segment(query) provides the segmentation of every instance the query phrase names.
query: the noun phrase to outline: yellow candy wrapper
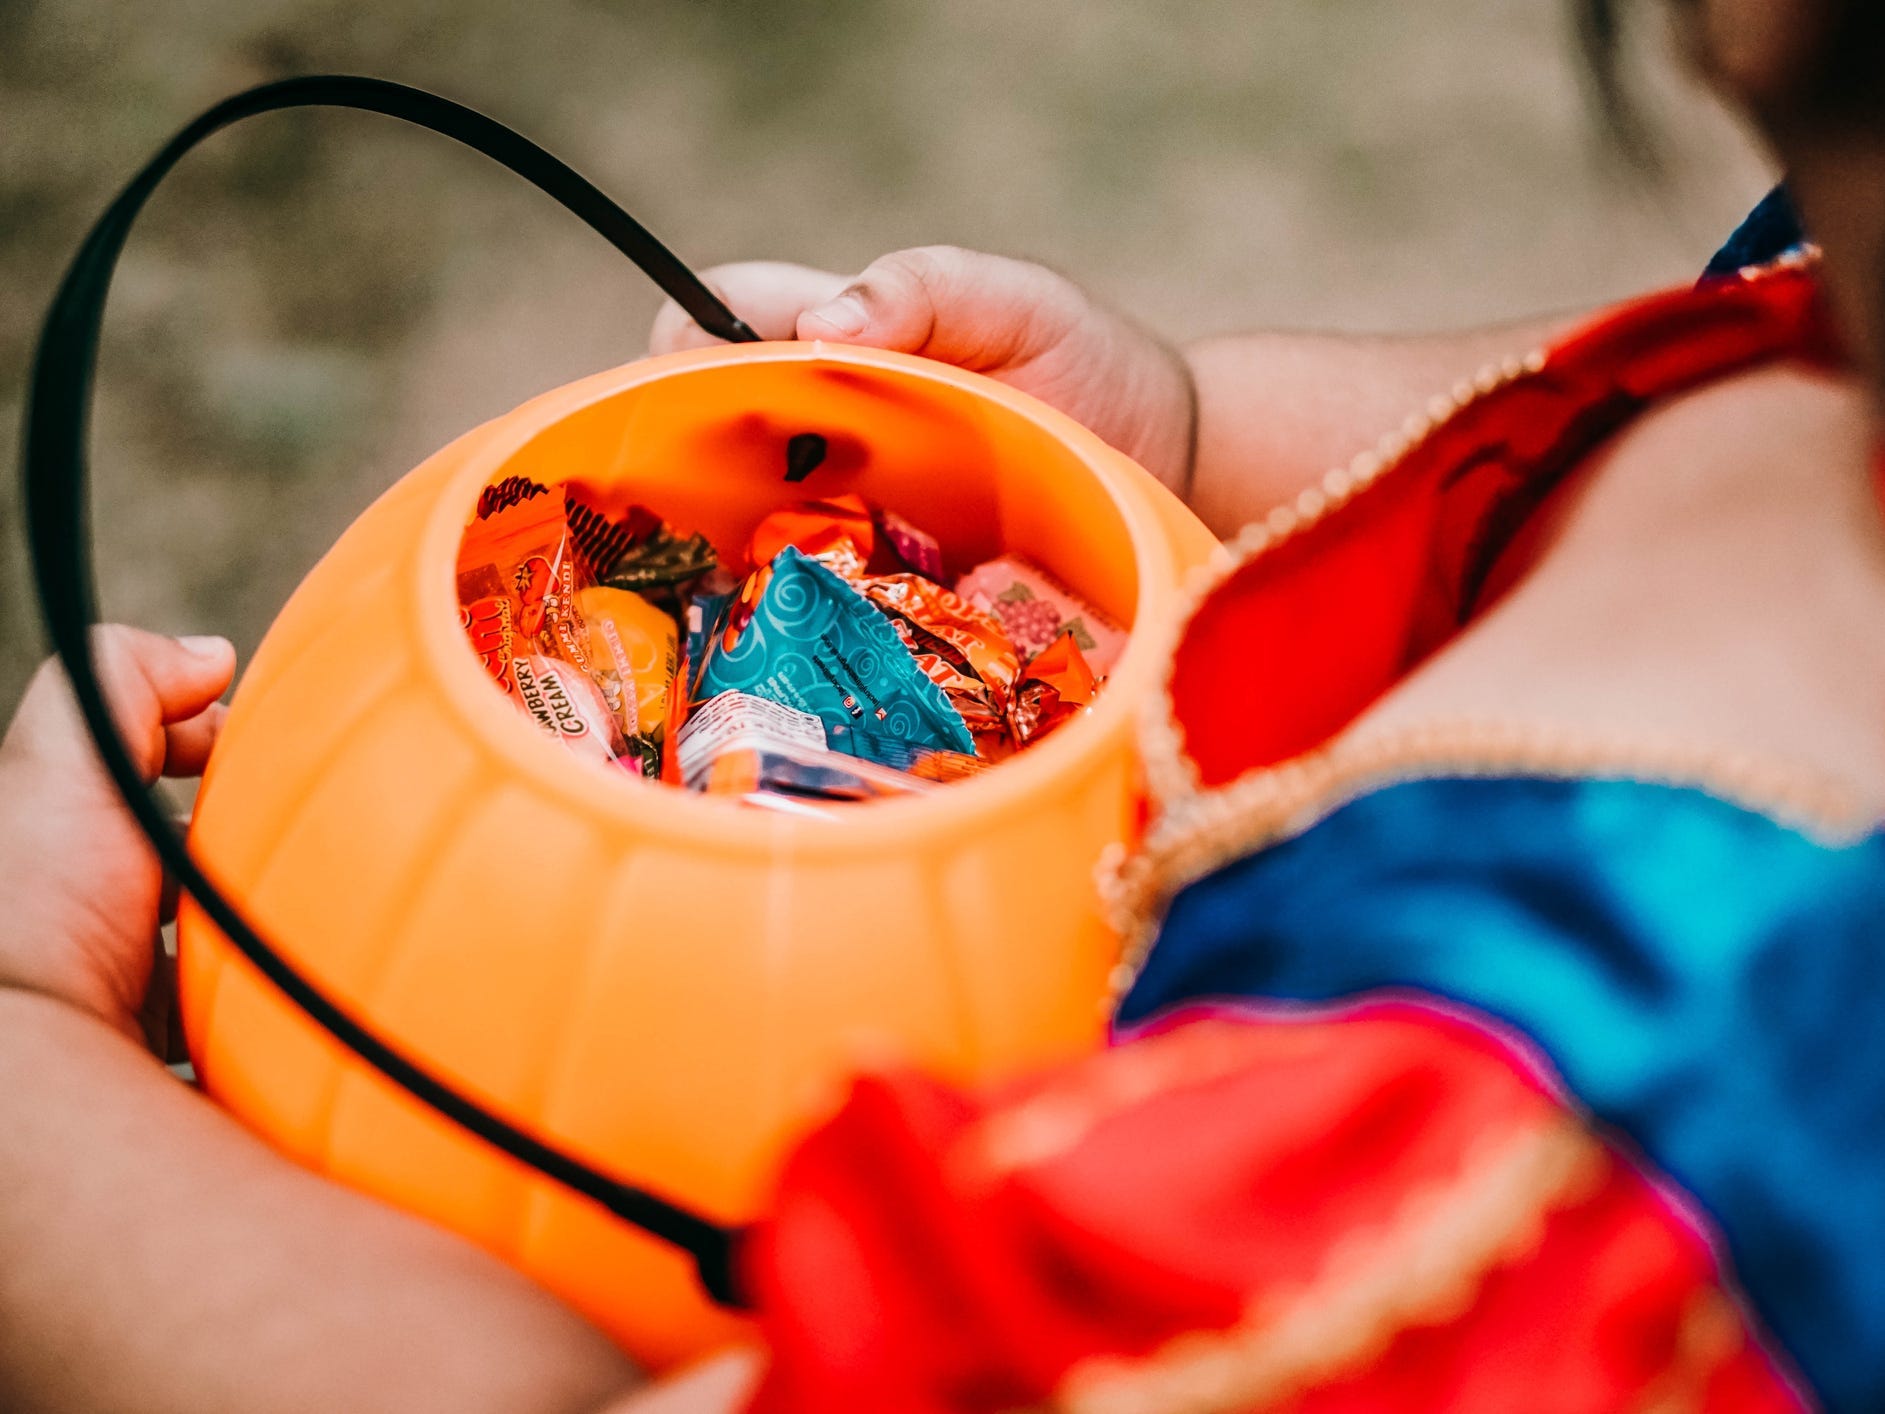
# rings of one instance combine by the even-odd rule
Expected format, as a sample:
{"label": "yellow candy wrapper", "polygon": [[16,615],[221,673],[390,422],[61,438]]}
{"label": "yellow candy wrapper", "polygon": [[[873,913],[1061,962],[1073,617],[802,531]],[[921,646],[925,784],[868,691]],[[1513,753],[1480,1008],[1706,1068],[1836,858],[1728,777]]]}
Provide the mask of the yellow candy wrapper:
{"label": "yellow candy wrapper", "polygon": [[594,585],[576,592],[575,604],[588,630],[590,655],[596,663],[612,664],[623,688],[624,704],[621,712],[624,732],[657,744],[663,739],[668,714],[669,696],[678,667],[679,633],[675,619],[634,591]]}

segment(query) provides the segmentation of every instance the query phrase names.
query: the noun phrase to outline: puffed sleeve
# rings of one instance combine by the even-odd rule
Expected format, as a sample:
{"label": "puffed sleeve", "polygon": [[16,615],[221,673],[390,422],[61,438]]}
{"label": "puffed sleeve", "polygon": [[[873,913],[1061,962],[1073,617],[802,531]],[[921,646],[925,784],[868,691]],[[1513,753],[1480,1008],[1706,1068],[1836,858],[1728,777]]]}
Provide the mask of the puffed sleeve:
{"label": "puffed sleeve", "polygon": [[869,1077],[785,1165],[772,1218],[753,1240],[747,1271],[773,1355],[757,1411],[1017,1411],[1465,1410],[1780,1409],[1800,1407],[1723,1287],[1711,1248],[1646,1178],[1539,1085],[1493,1036],[1447,1015],[1380,1009],[1362,1017],[1294,1023],[1209,1017],[1182,1021],[1004,1094],[970,1097],[911,1073]]}

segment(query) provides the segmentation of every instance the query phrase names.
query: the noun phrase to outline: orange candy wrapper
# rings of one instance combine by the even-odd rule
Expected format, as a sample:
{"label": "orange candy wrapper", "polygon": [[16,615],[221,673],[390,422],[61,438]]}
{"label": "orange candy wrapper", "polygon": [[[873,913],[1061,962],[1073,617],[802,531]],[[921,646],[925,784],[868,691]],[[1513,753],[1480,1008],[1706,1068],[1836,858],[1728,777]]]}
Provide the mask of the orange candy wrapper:
{"label": "orange candy wrapper", "polygon": [[989,768],[992,762],[981,757],[954,752],[936,751],[915,757],[905,769],[909,774],[923,780],[944,784],[967,779]]}
{"label": "orange candy wrapper", "polygon": [[1016,745],[1029,745],[1086,709],[1096,697],[1099,683],[1071,632],[1066,632],[1028,663],[1014,695],[1011,719]]}
{"label": "orange candy wrapper", "polygon": [[630,750],[623,719],[632,709],[611,666],[595,664],[589,650],[589,635],[574,598],[585,582],[569,535],[563,497],[523,478],[513,477],[487,488],[461,544],[457,572],[462,624],[488,672],[519,709],[564,744],[597,760],[614,760]]}
{"label": "orange candy wrapper", "polygon": [[[509,667],[511,656],[535,650],[561,657],[587,672],[589,664],[586,634],[573,604],[578,578],[560,497],[541,493],[514,500],[472,522],[461,544],[457,574],[461,614],[495,680],[510,689]],[[499,487],[487,488],[486,498]],[[507,624],[510,638],[500,631]]]}
{"label": "orange candy wrapper", "polygon": [[857,578],[871,571],[887,574],[911,571],[935,582],[944,579],[943,559],[938,541],[889,509],[875,506],[853,493],[799,503],[772,512],[757,526],[749,542],[749,557],[754,567],[765,565],[788,543],[845,578]]}
{"label": "orange candy wrapper", "polygon": [[912,774],[880,766],[862,758],[821,750],[766,749],[748,746],[721,752],[704,773],[699,788],[708,794],[733,795],[753,804],[768,804],[762,797],[783,796],[804,801],[851,802],[897,797],[932,790],[935,784]]}
{"label": "orange candy wrapper", "polygon": [[788,544],[848,580],[862,575],[876,550],[876,530],[870,505],[857,495],[847,494],[824,500],[800,502],[773,512],[760,521],[749,541],[748,556],[755,569],[768,565]]}

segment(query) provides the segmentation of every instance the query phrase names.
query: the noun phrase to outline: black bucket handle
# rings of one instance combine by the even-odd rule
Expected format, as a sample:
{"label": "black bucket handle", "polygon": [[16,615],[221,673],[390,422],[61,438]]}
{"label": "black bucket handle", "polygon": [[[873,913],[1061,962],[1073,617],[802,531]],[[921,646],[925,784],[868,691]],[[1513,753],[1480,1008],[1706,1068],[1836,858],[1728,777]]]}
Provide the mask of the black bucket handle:
{"label": "black bucket handle", "polygon": [[407,1092],[493,1147],[691,1256],[705,1290],[724,1305],[743,1305],[735,1273],[742,1230],[719,1224],[670,1199],[624,1182],[498,1116],[369,1029],[294,967],[258,932],[198,864],[154,788],[144,783],[106,705],[91,642],[97,614],[89,522],[87,442],[100,331],[112,274],[133,223],[154,188],[187,152],[217,131],[247,117],[282,109],[322,106],[378,112],[453,138],[519,175],[566,207],[623,253],[709,333],[733,342],[758,338],[670,251],[599,189],[543,148],[481,113],[426,91],[384,80],[355,76],[303,76],[257,86],[215,105],[177,133],[124,187],[89,232],[65,275],[42,326],[25,406],[22,469],[32,564],[41,609],[54,650],[65,668],[85,724],[116,787],[165,866],[234,946],[290,1000],[355,1055]]}

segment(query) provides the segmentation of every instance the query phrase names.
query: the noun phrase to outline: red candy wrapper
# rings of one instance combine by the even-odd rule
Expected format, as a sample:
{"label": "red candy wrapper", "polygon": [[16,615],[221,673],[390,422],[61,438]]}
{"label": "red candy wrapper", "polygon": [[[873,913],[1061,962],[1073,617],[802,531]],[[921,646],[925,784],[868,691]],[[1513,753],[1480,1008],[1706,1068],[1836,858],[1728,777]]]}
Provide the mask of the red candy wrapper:
{"label": "red candy wrapper", "polygon": [[517,630],[515,622],[515,602],[509,594],[499,593],[482,596],[460,606],[461,623],[473,648],[492,679],[507,690],[510,682],[510,665],[517,651]]}
{"label": "red candy wrapper", "polygon": [[1011,719],[1016,745],[1028,746],[1086,709],[1097,695],[1098,681],[1071,632],[1065,633],[1026,665],[1013,699]]}

